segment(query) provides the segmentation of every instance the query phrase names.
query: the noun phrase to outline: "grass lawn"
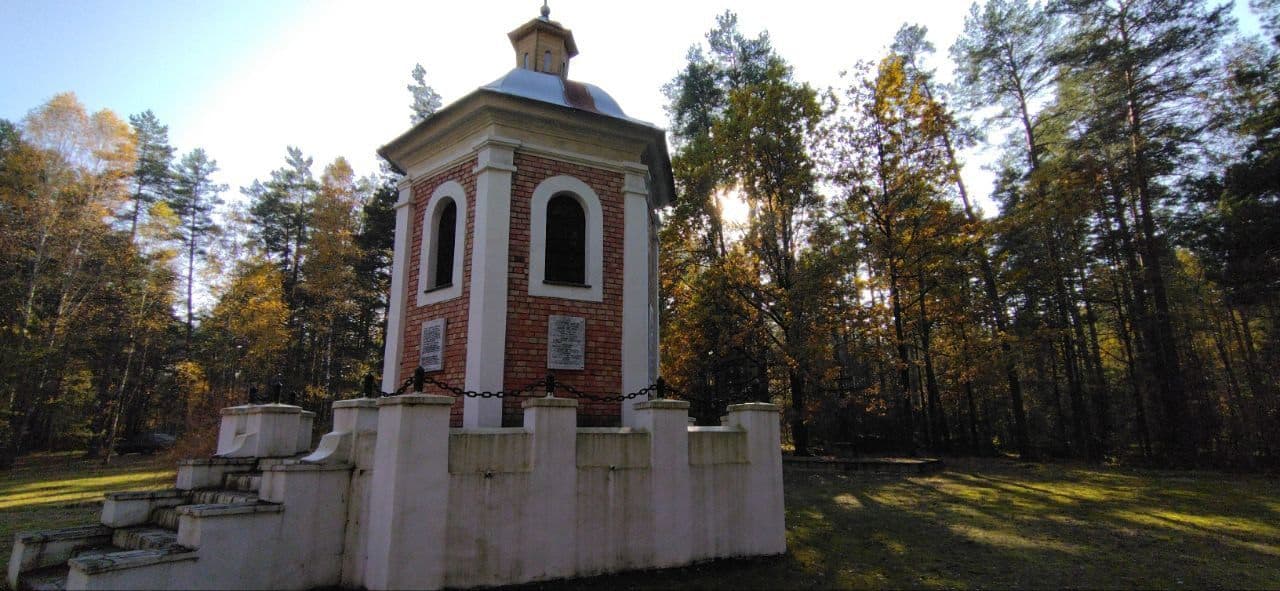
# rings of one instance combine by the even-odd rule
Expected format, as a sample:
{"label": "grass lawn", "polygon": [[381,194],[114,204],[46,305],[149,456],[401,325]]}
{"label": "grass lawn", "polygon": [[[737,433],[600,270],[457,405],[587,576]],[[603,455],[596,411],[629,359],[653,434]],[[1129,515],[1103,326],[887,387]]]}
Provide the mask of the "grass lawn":
{"label": "grass lawn", "polygon": [[[920,477],[786,473],[788,555],[771,559],[720,561],[685,568],[555,582],[555,588],[891,588],[913,587],[1076,588],[1280,588],[1280,482],[1273,478],[1201,472],[1136,471],[1061,464],[1032,465],[1000,460],[949,460],[946,472]],[[98,507],[85,501],[111,490],[171,487],[172,462],[129,455],[107,466],[66,456],[36,456],[0,476],[0,556],[7,559],[15,531],[93,523]]]}
{"label": "grass lawn", "polygon": [[12,549],[14,534],[18,532],[97,523],[103,492],[168,488],[174,486],[175,462],[160,456],[127,455],[113,458],[110,466],[103,466],[100,459],[86,460],[78,453],[35,454],[21,458],[13,469],[0,472],[0,557],[6,565]]}
{"label": "grass lawn", "polygon": [[947,460],[947,471],[922,477],[786,473],[785,482],[788,554],[773,559],[722,561],[676,569],[575,580],[568,588],[680,589],[933,588],[941,587],[1024,588],[1280,588],[1280,482],[1273,478],[1232,476],[1218,473],[1138,471],[1055,464],[1033,465],[1001,460]]}

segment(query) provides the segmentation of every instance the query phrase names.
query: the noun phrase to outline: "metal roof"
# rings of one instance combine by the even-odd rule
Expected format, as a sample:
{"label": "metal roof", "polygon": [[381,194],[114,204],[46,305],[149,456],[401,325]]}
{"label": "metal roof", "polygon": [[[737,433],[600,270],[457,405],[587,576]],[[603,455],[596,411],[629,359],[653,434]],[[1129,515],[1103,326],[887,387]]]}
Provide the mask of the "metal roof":
{"label": "metal roof", "polygon": [[516,67],[497,80],[482,87],[483,90],[535,100],[564,107],[587,111],[619,119],[657,129],[659,128],[651,123],[627,116],[615,100],[607,93],[595,85],[566,80],[558,76]]}

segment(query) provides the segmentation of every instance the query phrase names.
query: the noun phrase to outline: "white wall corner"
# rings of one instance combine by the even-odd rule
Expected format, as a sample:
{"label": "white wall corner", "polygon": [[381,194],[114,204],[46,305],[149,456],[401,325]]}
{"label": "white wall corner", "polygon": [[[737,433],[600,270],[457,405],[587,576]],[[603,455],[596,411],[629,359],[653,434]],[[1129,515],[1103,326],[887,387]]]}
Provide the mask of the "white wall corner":
{"label": "white wall corner", "polygon": [[407,176],[396,185],[400,195],[395,205],[396,218],[388,317],[385,336],[383,374],[382,375],[382,391],[393,391],[397,388],[399,380],[399,363],[403,351],[404,326],[409,255],[411,240],[413,206],[412,191],[413,179]]}
{"label": "white wall corner", "polygon": [[[622,333],[622,392],[634,392],[651,384],[649,350],[650,293],[650,219],[649,196],[644,176],[630,170],[624,176],[623,320]],[[634,406],[638,399],[624,401],[622,408],[622,425],[633,426],[635,418]]]}

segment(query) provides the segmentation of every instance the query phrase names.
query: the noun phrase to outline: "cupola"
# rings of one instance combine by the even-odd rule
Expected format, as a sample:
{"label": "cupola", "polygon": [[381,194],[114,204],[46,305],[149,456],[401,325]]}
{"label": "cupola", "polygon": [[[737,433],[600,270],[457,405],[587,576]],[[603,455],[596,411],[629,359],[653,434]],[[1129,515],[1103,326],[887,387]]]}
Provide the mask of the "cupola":
{"label": "cupola", "polygon": [[545,1],[539,17],[531,20],[512,31],[508,35],[516,54],[516,68],[558,76],[563,79],[567,77],[569,60],[578,53],[572,32],[549,18],[550,11]]}

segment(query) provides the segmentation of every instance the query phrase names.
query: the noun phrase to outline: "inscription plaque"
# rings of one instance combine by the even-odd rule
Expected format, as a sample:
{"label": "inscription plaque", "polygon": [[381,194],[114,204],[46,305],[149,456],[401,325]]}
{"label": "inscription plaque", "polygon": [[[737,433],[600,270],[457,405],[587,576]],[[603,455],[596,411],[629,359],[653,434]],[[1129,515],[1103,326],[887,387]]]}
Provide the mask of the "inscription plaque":
{"label": "inscription plaque", "polygon": [[438,318],[422,322],[421,337],[419,360],[419,365],[427,371],[440,371],[443,366],[443,352],[445,326],[446,318]]}
{"label": "inscription plaque", "polygon": [[547,353],[548,357],[547,364],[548,369],[583,370],[585,365],[585,318],[568,316],[551,315],[548,322]]}

